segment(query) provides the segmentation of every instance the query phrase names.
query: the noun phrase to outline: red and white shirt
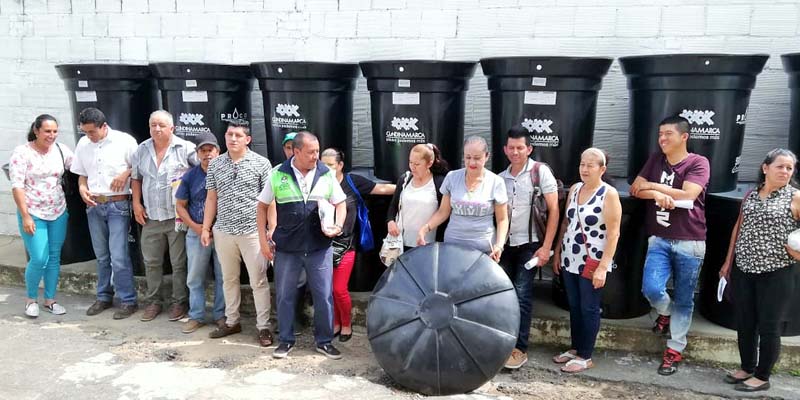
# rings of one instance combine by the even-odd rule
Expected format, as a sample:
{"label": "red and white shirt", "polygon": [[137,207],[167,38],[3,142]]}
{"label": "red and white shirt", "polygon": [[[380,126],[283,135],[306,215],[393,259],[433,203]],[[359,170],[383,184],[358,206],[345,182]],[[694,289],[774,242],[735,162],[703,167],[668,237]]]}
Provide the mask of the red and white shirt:
{"label": "red and white shirt", "polygon": [[[74,153],[65,145],[57,143],[51,147],[45,155],[40,153],[29,143],[15,147],[10,160],[10,175],[12,188],[19,188],[24,190],[28,211],[31,215],[44,220],[55,220],[66,211],[66,201],[60,179],[64,172],[64,165],[70,168]],[[61,153],[63,151],[63,161]]]}

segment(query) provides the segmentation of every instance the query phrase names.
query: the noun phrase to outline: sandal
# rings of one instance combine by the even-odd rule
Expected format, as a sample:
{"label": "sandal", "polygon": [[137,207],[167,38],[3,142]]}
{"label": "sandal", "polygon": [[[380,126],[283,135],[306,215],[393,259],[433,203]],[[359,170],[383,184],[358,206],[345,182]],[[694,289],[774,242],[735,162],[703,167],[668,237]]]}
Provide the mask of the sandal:
{"label": "sandal", "polygon": [[594,367],[593,363],[591,359],[572,359],[566,363],[562,368],[561,366],[561,371],[567,373],[579,373],[587,370]]}
{"label": "sandal", "polygon": [[568,362],[575,359],[578,356],[574,353],[572,353],[568,350],[561,354],[552,358],[553,362],[559,364],[567,363]]}

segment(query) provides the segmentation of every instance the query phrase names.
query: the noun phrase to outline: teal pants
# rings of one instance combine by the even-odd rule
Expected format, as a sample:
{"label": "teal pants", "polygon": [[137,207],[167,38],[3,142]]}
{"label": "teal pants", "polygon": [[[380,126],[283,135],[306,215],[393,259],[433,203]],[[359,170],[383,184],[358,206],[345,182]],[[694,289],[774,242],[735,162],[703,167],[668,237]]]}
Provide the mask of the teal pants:
{"label": "teal pants", "polygon": [[44,299],[49,300],[54,299],[60,271],[60,258],[62,246],[65,240],[68,221],[68,214],[66,211],[54,221],[44,220],[32,215],[36,229],[32,236],[23,230],[21,214],[17,213],[19,230],[26,249],[30,258],[25,271],[25,278],[28,298],[38,299],[38,289],[40,281],[44,278]]}

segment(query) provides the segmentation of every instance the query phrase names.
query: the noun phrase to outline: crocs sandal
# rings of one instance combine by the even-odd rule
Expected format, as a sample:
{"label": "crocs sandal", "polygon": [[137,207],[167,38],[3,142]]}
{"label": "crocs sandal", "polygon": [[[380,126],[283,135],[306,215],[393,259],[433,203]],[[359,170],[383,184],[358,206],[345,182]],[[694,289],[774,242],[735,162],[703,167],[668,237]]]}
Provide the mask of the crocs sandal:
{"label": "crocs sandal", "polygon": [[562,368],[561,366],[561,371],[567,373],[579,373],[587,370],[594,367],[593,363],[591,359],[572,359],[566,363]]}
{"label": "crocs sandal", "polygon": [[55,315],[61,315],[66,314],[66,309],[58,303],[55,302],[49,305],[44,305],[45,310]]}
{"label": "crocs sandal", "polygon": [[559,364],[561,364],[569,362],[570,360],[574,360],[577,356],[578,355],[574,354],[569,351],[565,351],[565,352],[559,355],[552,358],[553,362]]}

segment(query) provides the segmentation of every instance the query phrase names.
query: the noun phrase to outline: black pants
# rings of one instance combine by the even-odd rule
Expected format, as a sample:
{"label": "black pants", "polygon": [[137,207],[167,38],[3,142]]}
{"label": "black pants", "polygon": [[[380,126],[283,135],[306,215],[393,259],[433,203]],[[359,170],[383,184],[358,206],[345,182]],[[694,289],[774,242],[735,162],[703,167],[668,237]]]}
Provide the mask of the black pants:
{"label": "black pants", "polygon": [[753,373],[756,378],[768,382],[772,370],[779,357],[781,345],[781,328],[787,308],[795,286],[794,265],[771,272],[760,274],[744,273],[734,266],[731,277],[736,314],[738,341],[742,370],[748,373]]}

